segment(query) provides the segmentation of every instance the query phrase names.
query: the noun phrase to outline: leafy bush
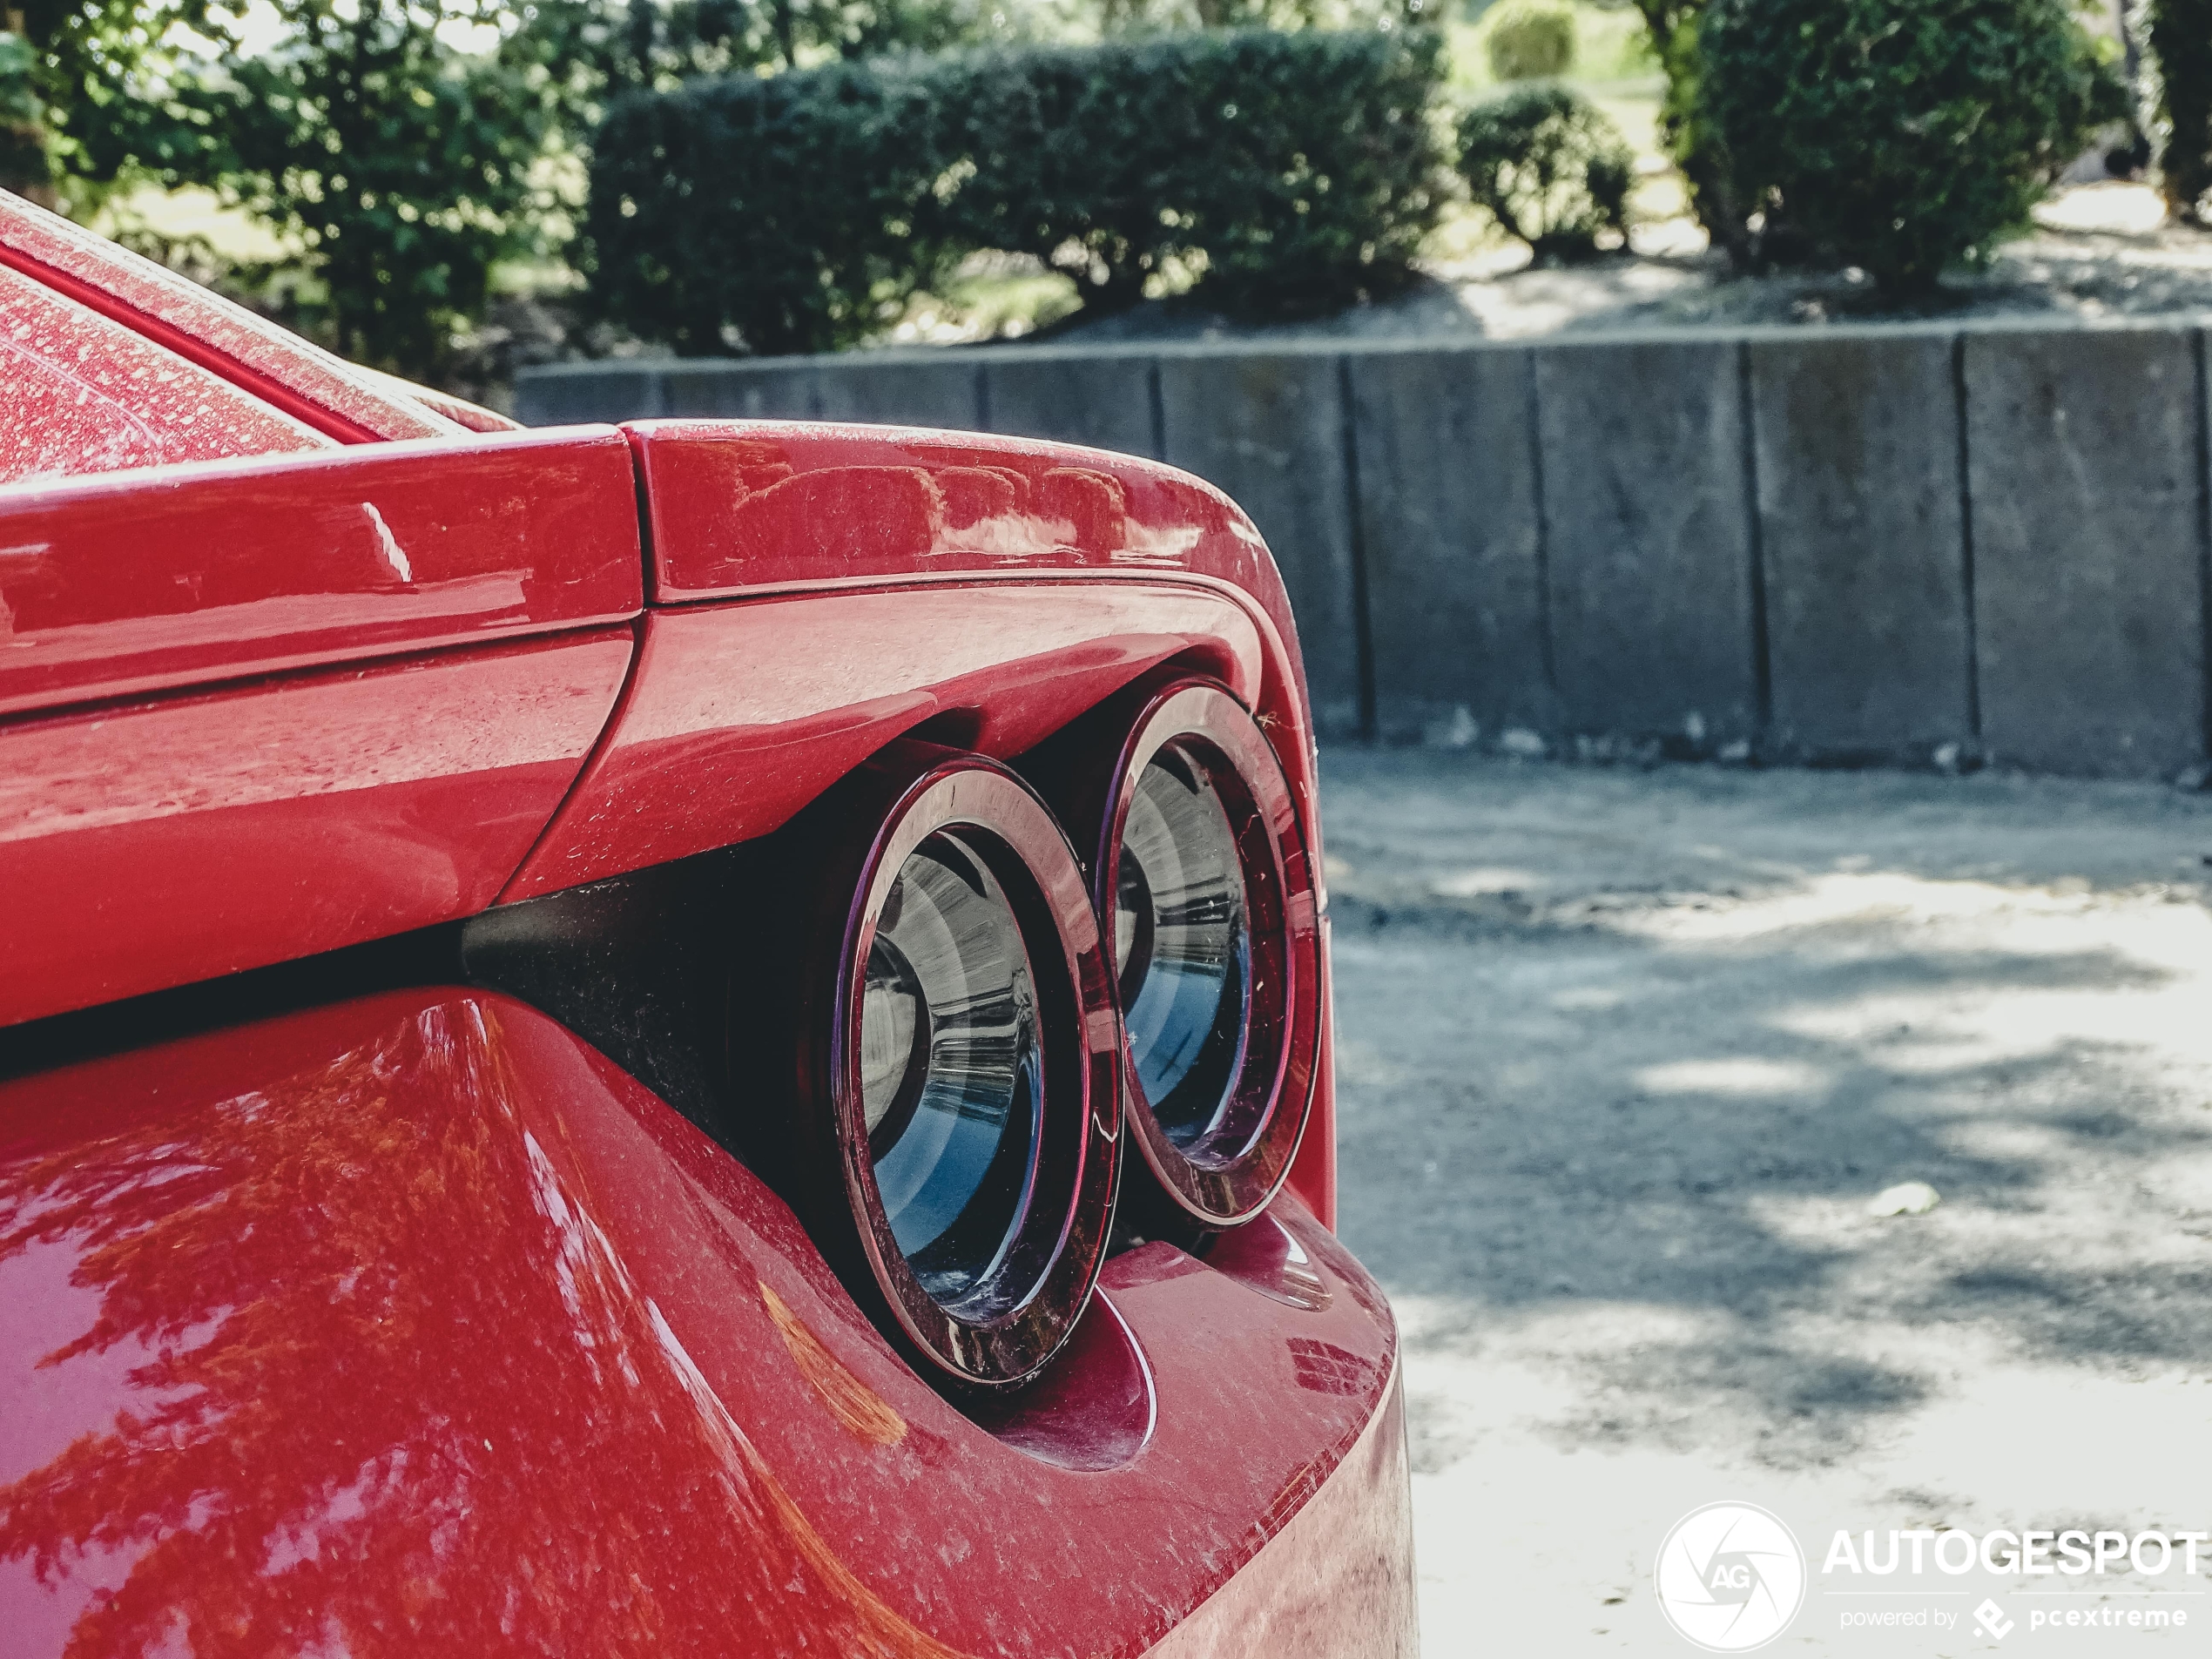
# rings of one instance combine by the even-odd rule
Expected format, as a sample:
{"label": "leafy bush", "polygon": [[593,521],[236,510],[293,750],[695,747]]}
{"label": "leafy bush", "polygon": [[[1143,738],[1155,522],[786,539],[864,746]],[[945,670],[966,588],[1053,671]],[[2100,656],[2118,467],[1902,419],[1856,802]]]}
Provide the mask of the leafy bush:
{"label": "leafy bush", "polygon": [[489,54],[462,53],[439,37],[436,16],[400,0],[359,0],[345,15],[322,5],[289,4],[278,13],[293,31],[275,50],[182,65],[161,102],[139,105],[135,121],[110,117],[83,151],[106,171],[176,185],[203,184],[275,232],[295,252],[268,267],[236,269],[228,279],[257,287],[282,269],[308,273],[317,289],[286,317],[350,355],[413,376],[436,377],[455,331],[484,308],[493,265],[540,250],[539,221],[552,205],[536,176],[560,114],[559,98],[524,42],[510,39]]}
{"label": "leafy bush", "polygon": [[1484,17],[1486,57],[1495,78],[1506,82],[1560,77],[1572,68],[1576,54],[1576,20],[1574,7],[1565,0],[1501,0]]}
{"label": "leafy bush", "polygon": [[1528,243],[1540,260],[1586,259],[1596,251],[1601,233],[1627,233],[1628,197],[1633,184],[1633,155],[1616,127],[1595,106],[1562,85],[1538,84],[1514,88],[1468,110],[1459,125],[1460,165],[1475,204],[1491,212],[1508,233]]}
{"label": "leafy bush", "polygon": [[927,231],[909,216],[938,205],[932,186],[946,170],[934,98],[911,65],[837,65],[765,78],[749,75],[694,81],[673,94],[635,94],[615,102],[596,138],[583,258],[596,307],[644,338],[664,341],[688,354],[716,353],[738,342],[761,353],[799,352],[855,340],[941,266]]}
{"label": "leafy bush", "polygon": [[943,71],[951,165],[976,168],[950,200],[947,219],[962,246],[1028,253],[1075,277],[1089,304],[1112,310],[1142,299],[1145,280],[1171,258],[1204,264],[1208,300],[1231,310],[1260,312],[1318,308],[1402,278],[1440,204],[1434,186],[1444,162],[1426,112],[1443,71],[1440,39],[1432,35],[1285,33],[1258,30],[1164,37],[1105,46],[978,54],[948,63]]}
{"label": "leafy bush", "polygon": [[20,192],[42,190],[50,179],[43,105],[37,91],[36,52],[20,35],[0,31],[0,187]]}
{"label": "leafy bush", "polygon": [[[26,32],[0,33],[0,185],[37,191],[79,217],[105,206],[116,233],[153,255],[175,259],[344,352],[421,377],[443,374],[456,332],[482,313],[496,266],[544,258],[565,234],[563,140],[587,133],[610,93],[709,72],[740,73],[792,62],[1005,37],[1008,10],[978,0],[260,0],[251,8],[186,0],[30,0],[0,17]],[[287,256],[253,266],[224,261],[206,238],[167,239],[129,220],[132,192],[147,183],[204,185],[272,232]]]}
{"label": "leafy bush", "polygon": [[2153,0],[2148,9],[2148,42],[2157,58],[2161,84],[2161,113],[2168,131],[2161,161],[2166,196],[2175,213],[2192,223],[2212,226],[2212,0]]}
{"label": "leafy bush", "polygon": [[1929,290],[1950,265],[1986,261],[2000,239],[2022,228],[2058,171],[2080,153],[2100,123],[2125,115],[2124,94],[2062,0],[1711,0],[1697,24],[1702,108],[1724,146],[1742,204],[1764,215],[1769,233],[1783,221],[1824,255],[1865,268],[1893,293]]}
{"label": "leafy bush", "polygon": [[1440,42],[1421,31],[1287,34],[1248,30],[1171,36],[1091,47],[996,51],[707,80],[616,101],[595,142],[584,257],[597,305],[632,330],[687,351],[799,352],[853,343],[974,249],[1028,253],[1074,278],[1089,304],[1110,310],[1143,298],[1146,280],[1170,260],[1203,269],[1202,292],[1222,307],[1249,312],[1319,307],[1401,280],[1439,206],[1434,179],[1442,163],[1426,111],[1441,75]]}

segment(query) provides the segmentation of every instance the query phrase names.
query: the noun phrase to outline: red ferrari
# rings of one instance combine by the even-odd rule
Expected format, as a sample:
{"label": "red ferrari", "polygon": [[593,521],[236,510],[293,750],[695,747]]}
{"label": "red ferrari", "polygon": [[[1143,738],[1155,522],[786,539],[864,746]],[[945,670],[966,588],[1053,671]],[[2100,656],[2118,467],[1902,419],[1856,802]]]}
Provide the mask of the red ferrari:
{"label": "red ferrari", "polygon": [[1251,523],[1208,485],[1154,463],[1037,442],[882,428],[682,421],[537,430],[344,362],[22,200],[0,195],[0,1646],[8,1655],[819,1656],[1404,1655],[1414,1648],[1408,1493],[1395,1333],[1384,1297],[1335,1238],[1328,948],[1309,706],[1284,587]]}

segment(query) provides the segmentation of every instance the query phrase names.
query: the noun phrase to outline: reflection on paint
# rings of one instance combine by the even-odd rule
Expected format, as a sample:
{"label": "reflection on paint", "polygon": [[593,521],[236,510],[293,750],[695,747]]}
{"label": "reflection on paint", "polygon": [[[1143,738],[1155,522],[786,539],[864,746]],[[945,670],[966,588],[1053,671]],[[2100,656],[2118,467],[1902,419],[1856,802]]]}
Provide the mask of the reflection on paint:
{"label": "reflection on paint", "polygon": [[759,1285],[764,1303],[795,1366],[842,1426],[865,1443],[876,1446],[892,1446],[906,1437],[908,1426],[898,1413],[844,1366],[764,1280]]}
{"label": "reflection on paint", "polygon": [[427,1641],[449,1652],[752,1652],[794,1645],[837,1655],[948,1656],[839,1562],[772,1474],[521,1116],[494,1009],[458,998],[415,1012],[375,1041],[279,1082],[225,1099],[133,1101],[75,1123],[0,1119],[0,1267],[36,1251],[66,1251],[81,1324],[37,1360],[48,1368],[120,1353],[132,1363],[105,1372],[113,1415],[0,1490],[0,1559],[30,1569],[0,1579],[0,1617],[20,1634],[57,1600],[81,1601],[62,1651],[84,1656],[155,1652],[415,1654]]}

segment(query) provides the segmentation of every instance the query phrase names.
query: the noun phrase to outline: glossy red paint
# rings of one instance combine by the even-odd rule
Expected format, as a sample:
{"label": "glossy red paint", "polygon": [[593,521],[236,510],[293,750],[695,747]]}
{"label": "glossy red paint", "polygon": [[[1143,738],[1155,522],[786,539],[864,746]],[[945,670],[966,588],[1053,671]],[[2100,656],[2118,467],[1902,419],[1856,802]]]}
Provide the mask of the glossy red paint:
{"label": "glossy red paint", "polygon": [[1413,1532],[1402,1400],[1394,1397],[1333,1475],[1251,1561],[1151,1651],[1151,1659],[1235,1659],[1236,1656],[1413,1655],[1419,1648],[1412,1575]]}
{"label": "glossy red paint", "polygon": [[[0,1619],[17,1652],[344,1650],[357,1656],[546,1654],[1131,1655],[1163,1639],[1170,1654],[1410,1653],[1412,1591],[1394,1333],[1380,1293],[1331,1237],[1286,1200],[1271,1212],[1280,1260],[1211,1266],[1160,1244],[1116,1258],[1086,1326],[1103,1362],[1062,1384],[1062,1419],[1123,1421],[1132,1378],[1150,1402],[1150,1435],[1105,1467],[1062,1467],[1049,1425],[1025,1451],[953,1411],[890,1352],[768,1191],[657,1099],[549,1020],[500,997],[435,990],[389,995],[30,1078],[0,1092]],[[1288,1241],[1306,1289],[1279,1295]]]}
{"label": "glossy red paint", "polygon": [[[792,1213],[749,1171],[570,1032],[498,995],[436,989],[392,993],[0,1084],[0,1623],[11,1649],[511,1653],[1136,1654],[1406,1653],[1412,1645],[1409,1528],[1394,1332],[1379,1291],[1333,1239],[1333,1118],[1325,1010],[1311,1126],[1283,1196],[1201,1260],[1157,1243],[1107,1261],[1089,1312],[1032,1389],[956,1411],[885,1342]],[[1057,446],[906,430],[683,423],[502,436],[502,419],[340,361],[16,199],[0,195],[0,352],[73,374],[88,397],[58,421],[23,375],[0,391],[62,469],[185,464],[0,489],[0,886],[10,895],[0,1025],[319,953],[770,833],[902,734],[1009,759],[1162,664],[1218,678],[1258,718],[1318,877],[1312,744],[1288,602],[1258,533],[1217,491],[1163,467]]]}
{"label": "glossy red paint", "polygon": [[626,629],[280,679],[239,690],[0,724],[0,890],[7,893],[6,948],[0,952],[0,1025],[314,954],[473,914],[489,905],[552,814],[610,714],[633,651]]}
{"label": "glossy red paint", "polygon": [[0,266],[0,486],[24,480],[255,454],[296,452],[334,448],[334,442],[125,327],[77,305],[19,273]]}
{"label": "glossy red paint", "polygon": [[548,835],[502,897],[520,900],[772,833],[876,749],[930,721],[938,740],[1003,759],[1017,754],[1157,662],[1188,654],[1249,694],[1263,672],[1260,638],[1246,611],[1221,595],[1182,585],[1123,583],[925,585],[899,590],[786,597],[649,614],[637,675],[607,738]]}
{"label": "glossy red paint", "polygon": [[1007,579],[1055,571],[1080,577],[1175,577],[1221,588],[1256,611],[1268,645],[1255,704],[1306,752],[1285,763],[1296,784],[1310,772],[1311,736],[1304,711],[1304,678],[1286,594],[1264,542],[1245,515],[1217,490],[1186,473],[1128,456],[1034,441],[888,428],[673,421],[630,423],[646,489],[655,603],[666,604],[773,591],[914,582],[916,578]]}
{"label": "glossy red paint", "polygon": [[411,400],[470,432],[483,434],[526,430],[523,423],[491,409],[444,392],[376,371],[349,366],[372,383],[397,397]]}
{"label": "glossy red paint", "polygon": [[0,714],[334,661],[348,661],[632,618],[642,604],[641,560],[630,452],[612,428],[583,428],[426,444],[393,444],[97,476],[0,489]]}
{"label": "glossy red paint", "polygon": [[462,436],[468,429],[388,381],[320,350],[299,337],[195,283],[15,195],[0,190],[0,263],[40,281],[79,305],[112,319],[319,431],[344,442]]}
{"label": "glossy red paint", "polygon": [[1293,1164],[1288,1184],[1325,1224],[1333,1229],[1338,1208],[1337,1147],[1334,1118],[1334,1014],[1331,920],[1325,912],[1319,920],[1320,977],[1325,994],[1315,1070],[1315,1097],[1306,1133]]}

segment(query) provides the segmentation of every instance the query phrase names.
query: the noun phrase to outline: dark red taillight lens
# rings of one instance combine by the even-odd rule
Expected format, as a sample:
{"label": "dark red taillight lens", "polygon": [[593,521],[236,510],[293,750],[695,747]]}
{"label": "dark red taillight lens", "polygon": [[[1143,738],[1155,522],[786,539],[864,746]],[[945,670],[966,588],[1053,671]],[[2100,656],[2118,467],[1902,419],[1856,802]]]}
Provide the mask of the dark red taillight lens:
{"label": "dark red taillight lens", "polygon": [[1316,894],[1290,788],[1263,732],[1227,689],[1209,679],[1175,678],[1125,693],[1038,758],[1038,774],[1089,860],[1093,896],[1109,930],[1116,988],[1127,1031],[1128,1131],[1158,1193],[1187,1217],[1217,1229],[1246,1221],[1269,1201],[1289,1171],[1311,1100],[1319,1002]]}
{"label": "dark red taillight lens", "polygon": [[910,743],[878,757],[786,833],[801,848],[792,878],[819,895],[810,919],[800,907],[786,929],[799,968],[788,994],[757,973],[732,1028],[773,1044],[779,1006],[797,1049],[792,1141],[776,1158],[818,1238],[882,1324],[948,1379],[974,1386],[1011,1387],[1040,1369],[1071,1332],[1097,1277],[1112,1219],[1120,1119],[1119,1031],[1104,944],[1077,860],[1049,810],[1014,773],[982,758]]}

